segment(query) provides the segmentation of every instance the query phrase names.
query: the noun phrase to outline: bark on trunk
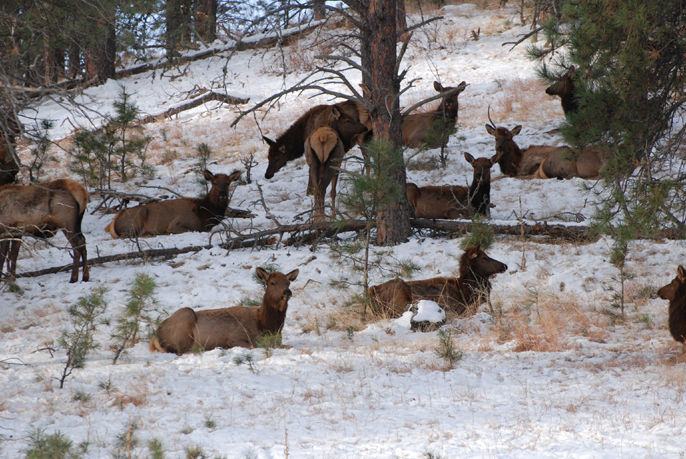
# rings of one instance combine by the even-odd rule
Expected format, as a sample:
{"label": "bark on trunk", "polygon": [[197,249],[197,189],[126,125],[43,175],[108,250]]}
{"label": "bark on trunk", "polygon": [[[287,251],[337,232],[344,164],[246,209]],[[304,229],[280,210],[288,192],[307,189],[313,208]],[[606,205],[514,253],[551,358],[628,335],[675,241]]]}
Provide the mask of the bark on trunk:
{"label": "bark on trunk", "polygon": [[217,39],[216,28],[217,0],[198,0],[195,18],[195,27],[200,39],[206,42],[212,42]]}

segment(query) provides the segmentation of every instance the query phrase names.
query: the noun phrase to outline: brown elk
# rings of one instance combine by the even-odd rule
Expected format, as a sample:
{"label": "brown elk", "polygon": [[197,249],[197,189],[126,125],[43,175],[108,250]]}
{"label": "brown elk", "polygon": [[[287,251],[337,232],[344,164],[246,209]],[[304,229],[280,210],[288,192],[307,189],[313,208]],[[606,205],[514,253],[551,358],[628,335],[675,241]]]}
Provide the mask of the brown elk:
{"label": "brown elk", "polygon": [[481,158],[475,159],[471,154],[464,152],[465,159],[473,166],[473,179],[470,187],[458,186],[432,186],[418,187],[413,183],[407,183],[407,194],[408,200],[414,209],[416,218],[439,219],[450,219],[467,218],[475,214],[486,216],[490,215],[490,169],[498,160],[498,153],[490,158]]}
{"label": "brown elk", "polygon": [[284,275],[278,272],[268,273],[261,268],[256,268],[257,277],[264,282],[266,288],[261,307],[248,307],[238,306],[227,308],[197,311],[187,307],[178,310],[159,325],[149,345],[150,351],[171,352],[180,355],[195,348],[210,350],[218,347],[227,348],[236,346],[251,348],[256,346],[258,338],[263,335],[280,333],[284,323],[289,300],[292,295],[289,285],[298,277],[299,269]]}
{"label": "brown elk", "polygon": [[670,301],[668,321],[669,329],[672,336],[676,341],[682,343],[682,354],[676,358],[677,363],[686,362],[686,270],[680,265],[677,269],[677,276],[673,279],[671,283],[659,289],[657,293],[660,298]]}
{"label": "brown elk", "polygon": [[402,124],[402,144],[407,147],[416,148],[426,147],[431,148],[438,148],[446,144],[449,136],[454,133],[459,111],[458,96],[466,87],[466,82],[462,82],[456,87],[443,87],[439,82],[434,82],[434,89],[442,94],[458,88],[452,95],[444,97],[441,102],[435,110],[429,112],[406,115]]}
{"label": "brown elk", "polygon": [[568,154],[573,153],[569,147],[539,146],[531,146],[524,150],[520,149],[513,137],[521,132],[522,126],[517,124],[511,131],[504,127],[496,127],[490,117],[490,106],[489,109],[489,120],[490,124],[485,124],[487,132],[495,138],[496,155],[500,155],[498,163],[503,174],[512,177],[529,177],[534,175],[539,168],[544,159],[548,157],[552,152],[558,151],[562,151]]}
{"label": "brown elk", "polygon": [[547,95],[556,95],[560,97],[562,108],[565,116],[578,110],[579,106],[576,97],[575,76],[575,67],[571,66],[566,73],[561,76],[558,81],[549,86],[545,91]]}
{"label": "brown elk", "polygon": [[443,309],[459,314],[475,312],[479,302],[491,292],[490,276],[507,271],[507,265],[491,258],[478,245],[466,248],[460,259],[459,278],[440,277],[423,280],[407,282],[397,278],[380,285],[371,287],[368,293],[374,306],[392,317],[398,317],[405,312],[409,304],[423,299],[437,302]]}
{"label": "brown elk", "polygon": [[175,234],[193,231],[208,232],[223,219],[227,209],[229,200],[229,188],[232,183],[240,178],[241,172],[236,171],[229,175],[223,174],[214,174],[205,169],[203,177],[213,185],[205,198],[184,198],[155,202],[121,210],[116,214],[113,220],[105,229],[113,238],[126,237],[151,236],[163,234]]}
{"label": "brown elk", "polygon": [[584,179],[599,179],[601,176],[601,171],[612,155],[611,150],[606,148],[592,147],[582,148],[577,154],[570,148],[566,147],[562,147],[551,152],[548,157],[542,161],[533,178],[547,179],[552,178],[563,179],[577,177]]}
{"label": "brown elk", "polygon": [[[302,157],[305,151],[304,146],[306,141],[316,129],[322,126],[330,126],[337,132],[346,152],[350,150],[361,134],[367,132],[368,128],[360,121],[361,113],[367,113],[360,105],[351,101],[347,101],[334,105],[323,105],[315,106],[299,118],[280,136],[275,141],[263,136],[264,141],[269,145],[268,158],[268,165],[264,178],[271,179],[287,162]],[[364,116],[364,120],[369,123],[368,117]]]}
{"label": "brown elk", "polygon": [[332,218],[335,218],[335,209],[336,189],[340,163],[345,154],[344,146],[337,133],[332,127],[324,126],[317,129],[305,142],[305,155],[309,168],[309,182],[307,194],[314,195],[315,217],[314,221],[318,222],[324,219],[324,196],[327,188],[331,183]]}
{"label": "brown elk", "polygon": [[74,252],[70,283],[78,281],[78,270],[81,259],[83,264],[82,281],[89,281],[89,274],[87,261],[86,240],[82,233],[81,226],[88,197],[87,191],[79,184],[70,180],[59,180],[43,185],[22,186],[18,185],[6,185],[0,188],[0,240],[0,273],[6,260],[9,274],[13,279],[16,275],[16,263],[22,236],[27,234],[36,237],[45,238],[53,236],[62,229]]}
{"label": "brown elk", "polygon": [[[79,206],[79,216],[81,225],[89,199],[88,191],[81,185],[73,180],[65,179],[59,179],[49,182],[42,183],[36,186],[71,194],[75,199]],[[2,265],[6,260],[7,264],[7,270],[11,278],[16,277],[16,264],[20,247],[22,242],[20,238],[14,238],[0,241],[0,274],[2,271]],[[49,238],[54,236],[58,230],[51,230],[48,226],[44,226],[40,231],[32,231],[31,236],[39,238]],[[88,280],[88,274],[86,274],[86,280]]]}

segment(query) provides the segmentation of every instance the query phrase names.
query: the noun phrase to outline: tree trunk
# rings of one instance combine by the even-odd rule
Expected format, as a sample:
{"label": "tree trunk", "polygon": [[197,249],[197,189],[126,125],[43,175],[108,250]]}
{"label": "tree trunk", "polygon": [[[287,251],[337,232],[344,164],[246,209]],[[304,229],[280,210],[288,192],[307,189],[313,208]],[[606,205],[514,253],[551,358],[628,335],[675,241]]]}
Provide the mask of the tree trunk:
{"label": "tree trunk", "polygon": [[114,17],[99,20],[97,25],[91,33],[90,40],[90,44],[86,49],[84,55],[85,81],[97,84],[102,84],[109,78],[116,78],[116,72],[115,64],[116,56],[116,33],[114,25]]}
{"label": "tree trunk", "polygon": [[396,41],[397,31],[396,26],[397,0],[369,0],[368,6],[361,2],[350,0],[346,3],[359,13],[363,30],[360,30],[361,42],[362,66],[369,71],[363,77],[363,82],[367,90],[367,95],[373,108],[370,114],[375,139],[389,141],[395,156],[392,160],[392,166],[386,170],[389,176],[399,187],[399,201],[379,211],[377,217],[377,243],[381,245],[392,245],[404,242],[410,236],[410,210],[406,195],[406,175],[402,155],[401,132],[401,119],[398,100],[399,82],[396,72]]}
{"label": "tree trunk", "polygon": [[190,43],[191,7],[191,0],[167,0],[166,5],[166,30],[165,34],[167,57],[169,60],[173,60],[179,55],[178,51],[179,45]]}
{"label": "tree trunk", "polygon": [[325,0],[313,0],[313,5],[314,19],[317,20],[322,20],[326,18]]}
{"label": "tree trunk", "polygon": [[216,28],[217,0],[197,0],[197,4],[195,18],[195,27],[200,39],[206,42],[212,42],[217,39]]}

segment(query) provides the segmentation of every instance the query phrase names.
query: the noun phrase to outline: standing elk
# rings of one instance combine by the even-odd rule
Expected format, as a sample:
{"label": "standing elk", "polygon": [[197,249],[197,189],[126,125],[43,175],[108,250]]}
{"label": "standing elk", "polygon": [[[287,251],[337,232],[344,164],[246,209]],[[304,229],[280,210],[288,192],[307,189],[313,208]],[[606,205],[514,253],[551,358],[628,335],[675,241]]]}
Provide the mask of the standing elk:
{"label": "standing elk", "polygon": [[465,159],[473,166],[473,179],[470,187],[458,186],[432,186],[418,187],[413,183],[407,183],[407,194],[408,200],[414,209],[416,218],[439,219],[449,219],[468,218],[474,214],[486,216],[490,216],[490,169],[497,162],[499,155],[497,154],[490,158],[481,158],[475,159],[471,154],[464,152]]}
{"label": "standing elk", "polygon": [[562,152],[560,154],[573,155],[573,150],[565,146],[561,147],[549,146],[531,146],[522,151],[513,139],[513,137],[521,132],[522,126],[517,124],[511,131],[504,127],[496,127],[490,116],[490,106],[488,119],[490,123],[485,125],[487,132],[495,138],[496,155],[500,155],[498,162],[502,173],[510,177],[530,177],[534,175],[539,168],[542,162],[553,152]]}
{"label": "standing elk", "polygon": [[466,82],[462,82],[456,87],[443,87],[439,82],[434,82],[434,89],[441,94],[457,89],[452,95],[443,97],[442,101],[434,111],[407,115],[404,119],[402,125],[402,144],[407,147],[416,148],[426,147],[431,148],[438,148],[446,145],[449,135],[454,133],[459,111],[458,96],[466,87]]}
{"label": "standing elk", "polygon": [[116,214],[112,222],[105,228],[105,232],[109,232],[113,238],[128,237],[151,236],[163,234],[176,234],[193,231],[208,232],[224,218],[228,205],[230,184],[240,179],[241,171],[236,171],[229,175],[220,173],[214,174],[205,169],[203,177],[213,185],[205,198],[184,198],[155,202],[121,210]]}
{"label": "standing elk", "polygon": [[682,353],[676,359],[676,363],[681,363],[686,362],[686,270],[680,265],[677,269],[677,276],[673,279],[671,283],[659,289],[657,293],[660,298],[670,301],[668,323],[670,332],[673,338],[678,342],[682,343]]}
{"label": "standing elk", "polygon": [[437,302],[444,310],[462,314],[475,312],[479,302],[489,295],[491,288],[490,277],[496,274],[505,272],[508,268],[505,264],[491,258],[481,249],[479,245],[466,248],[460,259],[459,277],[440,277],[423,280],[407,282],[397,278],[380,285],[371,287],[368,293],[375,307],[393,317],[398,317],[406,311],[408,305],[419,300],[429,300]]}
{"label": "standing elk", "polygon": [[566,73],[561,76],[558,81],[549,86],[545,91],[547,95],[560,96],[561,104],[565,116],[571,113],[578,111],[579,106],[576,98],[575,77],[575,67],[571,66]]}
{"label": "standing elk", "polygon": [[305,142],[318,127],[329,126],[335,130],[343,144],[345,153],[351,149],[362,133],[367,132],[368,128],[361,120],[369,123],[365,110],[358,103],[347,101],[334,105],[323,105],[315,106],[299,118],[281,135],[275,141],[263,136],[264,141],[269,145],[268,158],[268,165],[265,175],[265,179],[271,179],[275,173],[285,166],[287,162],[300,158],[305,152]]}
{"label": "standing elk", "polygon": [[227,348],[236,346],[251,348],[256,346],[258,338],[263,335],[280,333],[284,323],[289,300],[292,295],[289,285],[298,277],[299,269],[284,275],[278,272],[268,273],[259,266],[256,270],[257,277],[264,282],[266,288],[261,307],[248,307],[238,306],[227,308],[197,311],[187,307],[178,310],[160,324],[150,342],[149,351],[154,351],[175,353],[179,355],[190,351],[195,348],[210,350],[218,347]]}
{"label": "standing elk", "polygon": [[6,261],[8,266],[8,272],[11,278],[16,277],[16,264],[22,236],[27,234],[35,237],[46,238],[54,236],[58,230],[62,230],[73,249],[74,253],[70,283],[77,282],[80,260],[83,260],[82,281],[89,281],[89,273],[87,261],[86,240],[82,233],[81,226],[89,194],[81,185],[70,180],[58,180],[42,185],[6,185],[0,188],[0,273]]}
{"label": "standing elk", "polygon": [[314,195],[314,222],[321,222],[324,218],[324,198],[327,188],[331,183],[331,194],[332,218],[335,218],[335,209],[336,189],[340,164],[345,154],[344,146],[337,133],[332,127],[324,126],[317,129],[305,142],[305,155],[309,168],[309,181],[307,195]]}

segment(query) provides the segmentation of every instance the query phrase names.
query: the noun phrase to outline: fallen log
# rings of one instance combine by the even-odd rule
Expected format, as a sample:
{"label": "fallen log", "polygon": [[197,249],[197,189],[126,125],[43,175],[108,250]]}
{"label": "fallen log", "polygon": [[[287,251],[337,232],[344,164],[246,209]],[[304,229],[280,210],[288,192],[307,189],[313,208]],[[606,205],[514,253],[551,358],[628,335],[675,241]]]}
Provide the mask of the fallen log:
{"label": "fallen log", "polygon": [[244,104],[248,103],[249,99],[244,99],[210,91],[182,105],[170,109],[158,115],[149,115],[143,118],[138,121],[139,124],[147,124],[160,121],[164,119],[169,118],[181,112],[195,108],[210,101],[219,101],[230,105]]}
{"label": "fallen log", "polygon": [[[498,225],[490,224],[489,226],[495,234],[505,235],[509,235],[521,237],[523,232],[525,237],[536,237],[545,236],[565,240],[578,241],[588,237],[588,227],[584,226],[570,226],[555,224],[550,225],[546,222],[537,222],[533,225],[525,223],[516,222],[512,225]],[[418,229],[427,229],[452,234],[456,233],[463,235],[472,232],[474,224],[470,221],[439,220],[419,219],[413,219],[410,223],[413,228]]]}

